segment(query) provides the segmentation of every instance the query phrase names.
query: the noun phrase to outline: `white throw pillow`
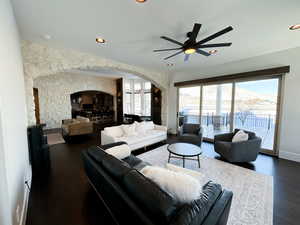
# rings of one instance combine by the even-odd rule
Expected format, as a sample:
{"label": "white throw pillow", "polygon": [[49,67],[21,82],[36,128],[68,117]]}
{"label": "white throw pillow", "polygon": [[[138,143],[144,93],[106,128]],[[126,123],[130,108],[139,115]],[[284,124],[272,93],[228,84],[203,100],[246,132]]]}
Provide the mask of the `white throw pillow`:
{"label": "white throw pillow", "polygon": [[181,167],[168,163],[167,162],[166,167],[167,169],[175,172],[179,172],[193,177],[199,180],[199,179],[201,180],[205,178],[205,175],[197,171],[188,169]]}
{"label": "white throw pillow", "polygon": [[121,160],[122,159],[126,158],[126,157],[130,156],[131,152],[131,151],[130,147],[126,144],[124,144],[110,148],[104,151],[107,153]]}
{"label": "white throw pillow", "polygon": [[144,124],[144,128],[146,131],[151,130],[153,130],[155,127],[153,121],[145,121]]}
{"label": "white throw pillow", "polygon": [[199,198],[202,190],[202,187],[199,181],[193,177],[182,173],[176,172],[163,168],[151,166],[145,166],[140,172],[145,176],[150,179],[158,185],[162,189],[168,193],[176,200],[181,203],[189,203]]}
{"label": "white throw pillow", "polygon": [[135,124],[135,129],[138,134],[145,134],[146,130],[145,129],[145,122],[137,122],[133,123]]}
{"label": "white throw pillow", "polygon": [[249,137],[249,135],[242,130],[239,130],[234,136],[232,140],[232,142],[236,142],[247,141]]}
{"label": "white throw pillow", "polygon": [[113,127],[108,127],[104,128],[104,131],[106,135],[113,137],[122,137],[124,133],[123,132],[123,128],[122,130],[121,126],[111,126]]}
{"label": "white throw pillow", "polygon": [[137,135],[137,133],[135,129],[136,129],[136,125],[134,124],[130,125],[122,125],[123,133],[124,131],[124,136],[133,136]]}

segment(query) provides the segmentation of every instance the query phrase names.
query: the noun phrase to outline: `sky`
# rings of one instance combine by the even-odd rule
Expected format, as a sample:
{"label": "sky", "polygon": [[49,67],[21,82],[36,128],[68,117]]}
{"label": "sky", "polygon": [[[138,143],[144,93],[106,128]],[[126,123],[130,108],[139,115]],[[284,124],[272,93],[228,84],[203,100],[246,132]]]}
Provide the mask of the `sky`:
{"label": "sky", "polygon": [[251,91],[261,94],[273,95],[277,95],[278,81],[278,79],[271,79],[267,80],[253,81],[248,82],[244,82],[236,83],[237,87],[240,88],[242,88]]}
{"label": "sky", "polygon": [[[236,87],[239,88],[265,95],[271,95],[275,96],[277,95],[278,83],[278,79],[269,79],[267,80],[252,81],[244,82],[240,82],[236,83]],[[183,93],[187,94],[191,94],[193,96],[200,96],[200,87],[191,87],[189,88],[182,88],[180,92]]]}

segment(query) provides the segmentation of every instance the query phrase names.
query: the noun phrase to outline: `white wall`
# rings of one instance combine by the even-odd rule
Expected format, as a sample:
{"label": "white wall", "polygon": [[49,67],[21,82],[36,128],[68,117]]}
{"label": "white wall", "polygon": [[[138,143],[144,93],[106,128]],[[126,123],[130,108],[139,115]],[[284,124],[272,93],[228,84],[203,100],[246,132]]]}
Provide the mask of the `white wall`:
{"label": "white wall", "polygon": [[264,55],[243,60],[216,66],[199,70],[197,75],[178,73],[174,75],[173,80],[170,85],[169,96],[169,127],[174,129],[176,126],[176,108],[177,94],[173,84],[177,81],[189,80],[235,73],[257,70],[281,66],[291,65],[291,72],[286,75],[285,79],[282,114],[282,121],[280,131],[280,138],[279,153],[280,157],[300,162],[300,145],[299,138],[300,116],[300,102],[297,98],[299,94],[300,80],[300,65],[299,61],[300,57],[300,47],[274,53]]}
{"label": "white wall", "polygon": [[[70,96],[71,94],[79,91],[92,90],[102,91],[110,94],[116,97],[116,81],[113,79],[105,78],[97,76],[94,76],[83,74],[59,73],[59,74],[52,75],[43,77],[39,77],[34,80],[34,87],[38,88],[39,92],[40,114],[40,118],[42,123],[46,123],[48,129],[57,128],[61,127],[61,122],[63,119],[67,119],[71,118],[71,105]],[[116,102],[115,98],[114,100],[115,104]]]}
{"label": "white wall", "polygon": [[0,221],[1,225],[19,224],[22,216],[21,215],[25,205],[28,194],[25,187],[24,181],[30,174],[30,170],[28,156],[28,148],[26,130],[27,119],[26,112],[23,65],[20,49],[18,32],[10,2],[9,0],[1,0],[0,3],[0,130],[0,195]]}

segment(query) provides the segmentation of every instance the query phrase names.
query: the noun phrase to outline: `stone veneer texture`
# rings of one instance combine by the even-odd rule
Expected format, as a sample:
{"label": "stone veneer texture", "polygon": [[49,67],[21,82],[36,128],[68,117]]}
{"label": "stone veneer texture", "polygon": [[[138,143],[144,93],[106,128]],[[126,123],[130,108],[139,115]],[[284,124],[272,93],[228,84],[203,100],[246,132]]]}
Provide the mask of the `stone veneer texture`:
{"label": "stone veneer texture", "polygon": [[29,125],[33,125],[36,121],[35,119],[33,93],[34,79],[43,76],[55,75],[76,69],[101,68],[106,68],[117,71],[120,71],[133,74],[145,79],[151,81],[160,88],[162,89],[162,98],[163,103],[162,112],[162,120],[163,124],[167,124],[167,101],[169,81],[169,75],[166,73],[160,73],[151,71],[135,66],[126,64],[77,51],[64,49],[59,49],[40,44],[24,41],[22,43],[22,50],[24,66],[27,107],[28,121]]}
{"label": "stone veneer texture", "polygon": [[110,94],[116,97],[116,81],[112,79],[105,78],[94,76],[66,73],[62,73],[58,74],[40,77],[35,79],[33,83],[35,88],[38,88],[39,92],[40,116],[41,122],[46,124],[48,129],[61,127],[61,122],[63,119],[67,119],[71,118],[71,105],[70,96],[71,94],[79,91],[92,90],[102,91]]}

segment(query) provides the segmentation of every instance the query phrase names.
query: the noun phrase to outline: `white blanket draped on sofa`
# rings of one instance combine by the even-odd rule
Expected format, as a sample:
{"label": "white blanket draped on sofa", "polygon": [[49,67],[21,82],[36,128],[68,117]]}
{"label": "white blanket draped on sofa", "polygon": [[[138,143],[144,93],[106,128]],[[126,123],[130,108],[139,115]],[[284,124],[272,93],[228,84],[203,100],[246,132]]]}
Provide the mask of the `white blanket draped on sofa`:
{"label": "white blanket draped on sofa", "polygon": [[123,141],[127,143],[130,147],[132,151],[142,148],[149,145],[163,141],[167,139],[167,127],[163,126],[156,125],[151,121],[146,122],[139,122],[141,123],[136,122],[130,125],[124,125],[109,127],[105,128],[101,133],[101,141],[102,145]]}

